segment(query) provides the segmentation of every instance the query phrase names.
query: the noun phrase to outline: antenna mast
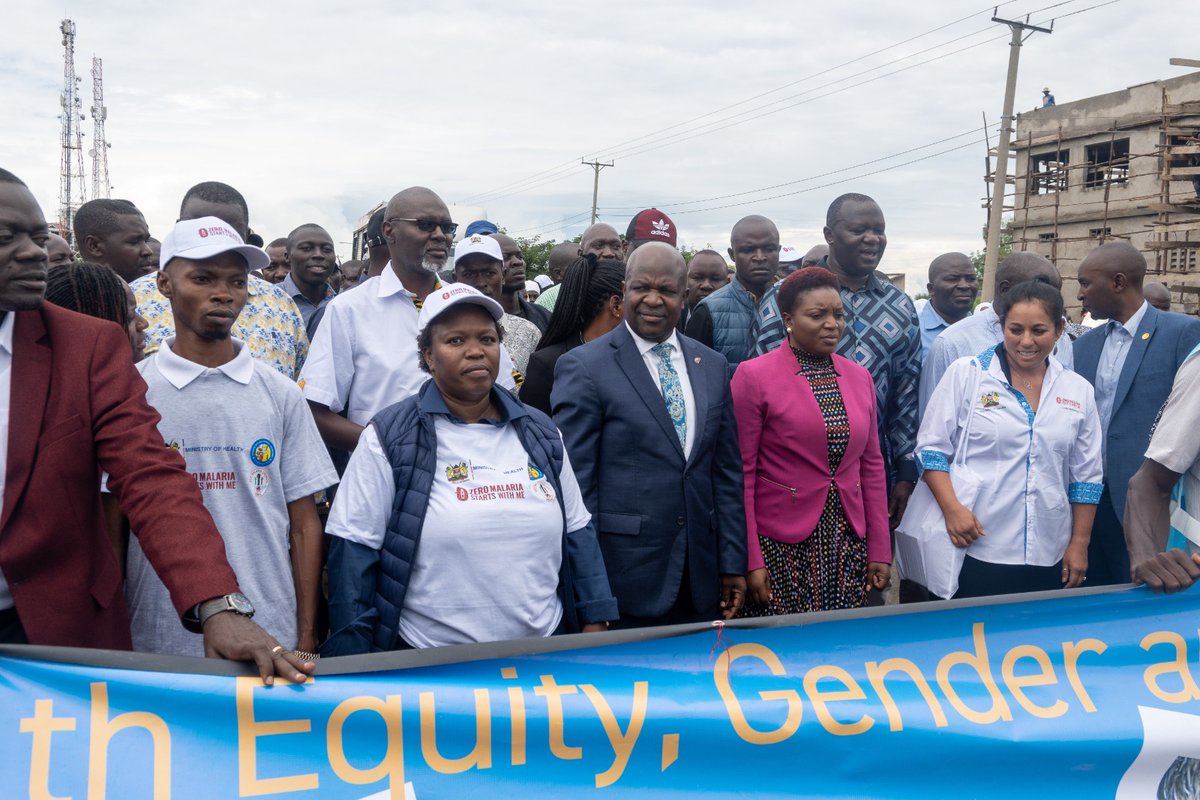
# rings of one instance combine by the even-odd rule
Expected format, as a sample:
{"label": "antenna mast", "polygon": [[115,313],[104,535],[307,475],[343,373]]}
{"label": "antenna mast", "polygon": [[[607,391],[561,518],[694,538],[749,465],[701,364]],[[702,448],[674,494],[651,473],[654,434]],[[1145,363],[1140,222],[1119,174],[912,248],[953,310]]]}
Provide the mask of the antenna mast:
{"label": "antenna mast", "polygon": [[91,109],[93,124],[93,144],[89,154],[92,159],[92,188],[91,195],[93,199],[110,198],[110,187],[107,152],[111,145],[106,139],[105,128],[107,109],[104,103],[103,86],[102,61],[99,57],[92,56],[93,102]]}
{"label": "antenna mast", "polygon": [[71,237],[74,212],[86,199],[81,127],[83,122],[82,101],[79,92],[80,77],[76,76],[74,64],[74,47],[76,27],[71,19],[63,19],[60,25],[64,50],[64,88],[60,99],[62,107],[61,124],[61,154],[59,222],[62,227],[64,237]]}

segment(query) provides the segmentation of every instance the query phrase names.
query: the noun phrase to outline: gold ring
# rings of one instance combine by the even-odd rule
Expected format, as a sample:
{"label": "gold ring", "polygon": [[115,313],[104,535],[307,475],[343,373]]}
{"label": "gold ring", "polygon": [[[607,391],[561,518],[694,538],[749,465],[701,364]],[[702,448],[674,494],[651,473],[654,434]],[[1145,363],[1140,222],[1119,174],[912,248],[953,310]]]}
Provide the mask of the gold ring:
{"label": "gold ring", "polygon": [[272,655],[277,657],[286,649],[282,645],[278,645],[271,649]]}

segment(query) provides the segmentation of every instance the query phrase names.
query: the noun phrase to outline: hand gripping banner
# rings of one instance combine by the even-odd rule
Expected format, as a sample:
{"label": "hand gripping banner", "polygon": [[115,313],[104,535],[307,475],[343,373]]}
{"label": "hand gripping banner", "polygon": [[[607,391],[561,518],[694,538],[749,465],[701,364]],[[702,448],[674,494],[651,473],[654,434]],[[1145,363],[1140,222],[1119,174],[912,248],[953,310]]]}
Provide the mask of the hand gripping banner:
{"label": "hand gripping banner", "polygon": [[1196,798],[1200,769],[1200,589],[1169,597],[1122,587],[743,621],[721,626],[695,625],[326,660],[308,685],[264,687],[244,666],[215,661],[99,651],[9,646],[0,649],[0,798],[104,800],[219,798],[641,798],[746,797],[765,798]]}

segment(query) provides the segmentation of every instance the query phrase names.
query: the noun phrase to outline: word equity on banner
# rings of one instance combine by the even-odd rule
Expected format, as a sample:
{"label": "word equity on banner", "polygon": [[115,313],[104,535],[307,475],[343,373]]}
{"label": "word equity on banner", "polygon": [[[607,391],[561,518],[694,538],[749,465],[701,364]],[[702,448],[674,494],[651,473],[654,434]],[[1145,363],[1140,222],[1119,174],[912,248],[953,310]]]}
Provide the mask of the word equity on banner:
{"label": "word equity on banner", "polygon": [[[1170,797],[1171,786],[1200,778],[1200,591],[1164,599],[1142,590],[1044,594],[1017,601],[931,604],[918,612],[888,609],[731,624],[716,632],[702,626],[465,648],[326,661],[308,685],[264,687],[258,678],[183,673],[214,662],[154,658],[156,672],[54,662],[50,648],[5,648],[0,659],[0,753],[7,768],[2,797],[60,798],[223,797],[419,798],[504,796],[518,787],[533,797],[679,797],[747,792],[759,797],[1008,797],[1022,791],[1034,797]],[[340,672],[339,663],[381,665],[376,671]]]}

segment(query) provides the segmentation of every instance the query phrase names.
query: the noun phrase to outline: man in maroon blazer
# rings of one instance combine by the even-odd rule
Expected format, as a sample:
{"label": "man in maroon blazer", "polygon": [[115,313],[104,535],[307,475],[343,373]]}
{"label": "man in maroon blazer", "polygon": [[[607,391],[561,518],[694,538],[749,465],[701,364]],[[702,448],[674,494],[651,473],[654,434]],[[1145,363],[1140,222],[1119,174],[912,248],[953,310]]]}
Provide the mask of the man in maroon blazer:
{"label": "man in maroon blazer", "polygon": [[0,642],[129,649],[130,636],[119,565],[107,535],[99,497],[100,469],[109,472],[109,486],[165,585],[184,623],[203,631],[207,655],[255,661],[265,682],[276,674],[299,683],[313,667],[288,652],[249,619],[253,612],[225,558],[223,543],[180,456],[165,446],[157,429],[158,415],[145,403],[145,385],[133,367],[128,337],[118,326],[42,303],[46,283],[48,226],[34,196],[17,177],[0,168],[0,444]]}

